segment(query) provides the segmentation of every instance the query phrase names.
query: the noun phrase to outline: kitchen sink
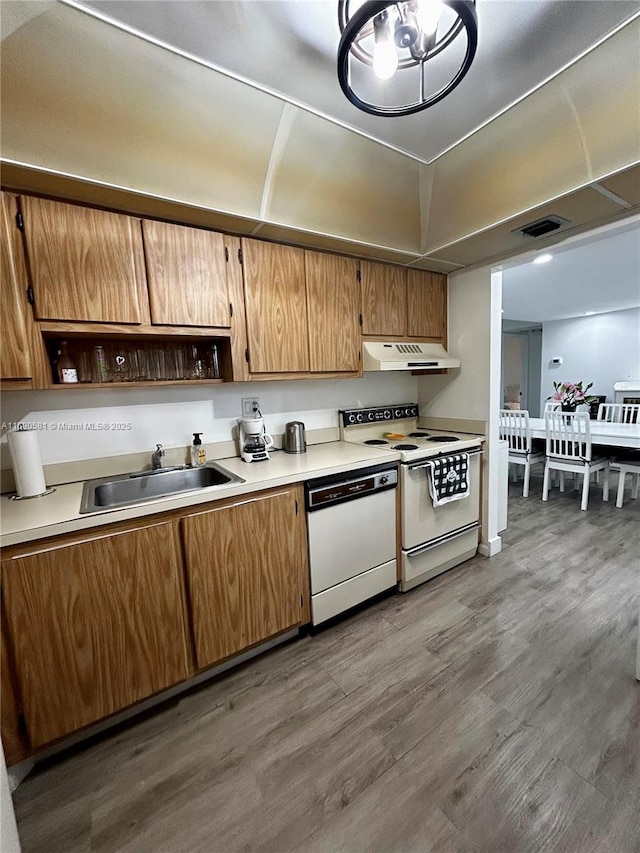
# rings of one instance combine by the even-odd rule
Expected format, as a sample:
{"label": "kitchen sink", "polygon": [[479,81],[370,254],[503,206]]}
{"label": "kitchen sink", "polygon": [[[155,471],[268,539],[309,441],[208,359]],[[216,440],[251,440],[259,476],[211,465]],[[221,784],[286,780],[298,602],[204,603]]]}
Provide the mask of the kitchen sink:
{"label": "kitchen sink", "polygon": [[208,463],[204,466],[196,468],[185,467],[161,469],[155,471],[141,472],[91,480],[84,483],[80,513],[86,513],[138,504],[145,501],[213,487],[220,488],[245,481],[215,463]]}

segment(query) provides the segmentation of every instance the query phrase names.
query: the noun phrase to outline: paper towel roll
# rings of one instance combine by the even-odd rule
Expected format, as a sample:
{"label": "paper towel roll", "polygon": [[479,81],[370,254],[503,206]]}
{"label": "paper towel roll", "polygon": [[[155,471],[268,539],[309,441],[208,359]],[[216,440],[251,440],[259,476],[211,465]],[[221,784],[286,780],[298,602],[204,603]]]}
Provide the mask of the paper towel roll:
{"label": "paper towel roll", "polygon": [[21,429],[8,431],[8,441],[18,496],[23,498],[41,495],[47,491],[38,441],[37,430]]}

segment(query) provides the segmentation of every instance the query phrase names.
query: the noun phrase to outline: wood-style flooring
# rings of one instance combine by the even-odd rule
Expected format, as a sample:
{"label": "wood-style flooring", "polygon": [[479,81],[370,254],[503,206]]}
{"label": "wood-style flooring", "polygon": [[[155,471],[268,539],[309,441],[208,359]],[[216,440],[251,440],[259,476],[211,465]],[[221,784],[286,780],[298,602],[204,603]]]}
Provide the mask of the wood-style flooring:
{"label": "wood-style flooring", "polygon": [[391,596],[329,628],[277,648],[137,720],[41,766],[15,791],[15,805],[24,853],[231,853],[248,850],[269,853],[430,853],[485,851],[492,853],[637,853],[640,849],[640,685],[634,677],[639,597],[640,501],[602,504],[600,487],[592,487],[588,512],[580,512],[578,493],[552,491],[548,504],[541,503],[541,478],[532,478],[530,498],[521,499],[521,485],[510,485],[509,525],[502,553],[491,560],[478,557],[407,594]]}

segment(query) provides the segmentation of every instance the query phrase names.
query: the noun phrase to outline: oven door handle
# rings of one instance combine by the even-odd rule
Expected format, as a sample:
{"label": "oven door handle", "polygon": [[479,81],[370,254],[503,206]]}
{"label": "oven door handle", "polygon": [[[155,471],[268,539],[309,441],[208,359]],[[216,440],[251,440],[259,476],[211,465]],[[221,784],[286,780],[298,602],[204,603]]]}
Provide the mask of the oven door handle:
{"label": "oven door handle", "polygon": [[[455,455],[458,455],[466,454],[470,456],[472,455],[479,454],[483,452],[481,448],[470,448],[472,449],[458,451]],[[412,464],[408,464],[407,467],[410,470],[415,470],[429,467],[429,461],[425,462],[420,462]],[[454,454],[441,453],[439,456],[444,455],[454,455]],[[435,459],[436,457],[432,457]]]}
{"label": "oven door handle", "polygon": [[451,533],[439,537],[426,544],[420,545],[406,551],[407,556],[411,557],[416,556],[466,534],[467,533],[479,528],[480,524],[476,521],[469,524]]}

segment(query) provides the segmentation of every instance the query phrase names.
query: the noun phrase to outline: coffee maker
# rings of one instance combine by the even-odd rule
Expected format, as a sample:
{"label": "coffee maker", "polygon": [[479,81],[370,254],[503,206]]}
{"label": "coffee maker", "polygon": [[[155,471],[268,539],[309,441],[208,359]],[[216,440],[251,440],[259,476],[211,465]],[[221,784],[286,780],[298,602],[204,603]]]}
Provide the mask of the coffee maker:
{"label": "coffee maker", "polygon": [[274,442],[272,437],[266,433],[265,423],[263,417],[256,417],[252,418],[242,418],[238,420],[239,437],[241,454],[241,458],[246,462],[251,462],[269,460],[268,450],[274,446]]}

